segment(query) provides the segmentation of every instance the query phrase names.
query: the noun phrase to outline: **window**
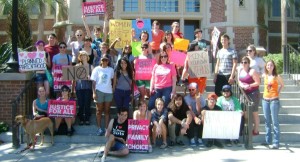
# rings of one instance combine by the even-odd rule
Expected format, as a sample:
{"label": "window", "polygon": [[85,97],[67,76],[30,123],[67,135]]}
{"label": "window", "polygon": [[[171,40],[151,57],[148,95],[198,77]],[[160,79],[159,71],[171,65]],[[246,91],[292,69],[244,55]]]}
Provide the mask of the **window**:
{"label": "window", "polygon": [[300,0],[295,0],[295,16],[299,18],[300,18]]}
{"label": "window", "polygon": [[186,8],[186,12],[200,12],[200,1],[198,0],[186,0],[186,4],[185,2]]}
{"label": "window", "polygon": [[148,12],[178,12],[178,0],[146,0],[145,5],[145,10]]}
{"label": "window", "polygon": [[241,8],[245,8],[245,0],[239,0],[239,7]]}
{"label": "window", "polygon": [[[272,17],[281,17],[281,0],[273,0],[272,3]],[[288,0],[287,2],[287,11],[286,11],[287,13],[287,17],[290,17],[291,15],[291,4],[289,4]]]}
{"label": "window", "polygon": [[123,11],[126,12],[137,12],[138,10],[138,0],[124,0],[123,3]]}

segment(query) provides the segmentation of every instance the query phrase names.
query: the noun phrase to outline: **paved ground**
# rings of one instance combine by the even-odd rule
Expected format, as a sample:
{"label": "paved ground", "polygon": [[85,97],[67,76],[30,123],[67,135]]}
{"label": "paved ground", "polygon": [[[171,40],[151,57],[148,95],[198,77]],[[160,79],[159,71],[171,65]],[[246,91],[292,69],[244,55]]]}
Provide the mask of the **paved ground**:
{"label": "paved ground", "polygon": [[[176,146],[172,148],[163,149],[159,149],[159,147],[154,148],[153,153],[131,153],[126,157],[121,158],[115,157],[108,157],[106,161],[113,162],[133,161],[135,162],[139,161],[148,162],[153,161],[157,162],[178,161],[193,162],[191,161],[224,162],[239,162],[250,161],[257,162],[265,160],[270,161],[298,162],[300,157],[300,143],[286,144],[288,143],[282,143],[279,150],[272,150],[266,147],[254,143],[254,150],[245,150],[244,147],[226,147],[223,149],[219,149],[215,147],[210,148],[200,147],[189,147],[191,146],[184,147]],[[48,143],[43,146],[36,146],[36,151],[31,151],[27,150],[21,153],[17,153],[26,146],[22,145],[19,149],[15,150],[11,148],[12,144],[10,143],[5,143],[0,145],[0,162],[14,162],[18,161],[22,162],[26,161],[37,162],[51,162],[49,161],[62,162],[67,161],[71,162],[75,161],[86,162],[98,162],[101,160],[97,155],[99,150],[103,150],[103,144],[73,144],[57,143],[52,146]]]}

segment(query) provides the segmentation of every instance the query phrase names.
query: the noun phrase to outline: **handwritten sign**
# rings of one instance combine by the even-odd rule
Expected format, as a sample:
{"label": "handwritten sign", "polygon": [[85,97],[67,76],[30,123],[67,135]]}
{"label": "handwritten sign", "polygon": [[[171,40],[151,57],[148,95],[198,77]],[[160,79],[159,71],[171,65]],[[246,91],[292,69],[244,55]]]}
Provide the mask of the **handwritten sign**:
{"label": "handwritten sign", "polygon": [[152,74],[152,70],[156,62],[156,60],[154,59],[136,59],[135,68],[136,73],[135,74],[135,80],[151,80]]}
{"label": "handwritten sign", "polygon": [[45,52],[44,51],[40,52],[34,51],[36,52],[20,52],[18,53],[19,65],[19,70],[22,72],[29,71],[42,70],[46,70],[47,66],[46,68],[45,56]]}
{"label": "handwritten sign", "polygon": [[174,45],[174,49],[178,50],[187,51],[189,43],[189,40],[185,39],[183,39],[177,38],[176,40],[175,38]]}
{"label": "handwritten sign", "polygon": [[90,74],[89,69],[89,67],[87,66],[64,66],[63,68],[62,66],[63,75],[63,79],[61,80],[88,80],[89,74]]}
{"label": "handwritten sign", "polygon": [[86,2],[82,3],[82,11],[83,15],[87,16],[91,16],[103,14],[106,12],[106,2],[104,1],[96,1],[94,2]]}
{"label": "handwritten sign", "polygon": [[48,103],[48,113],[49,117],[61,117],[68,118],[75,117],[76,113],[76,101],[67,101],[53,100],[49,100]]}
{"label": "handwritten sign", "polygon": [[128,149],[132,152],[147,152],[149,149],[149,145],[148,141],[150,137],[149,136],[149,127],[150,121],[148,120],[138,120],[128,119],[128,138],[127,136]]}
{"label": "handwritten sign", "polygon": [[60,91],[61,87],[64,85],[66,85],[71,88],[72,85],[72,81],[70,80],[63,81],[63,74],[62,70],[63,66],[59,65],[55,65],[53,68],[53,73],[54,85],[53,83],[54,87],[54,91]]}
{"label": "handwritten sign", "polygon": [[132,27],[134,30],[133,37],[135,40],[140,41],[141,39],[140,40],[140,36],[142,32],[143,31],[147,31],[148,35],[149,35],[148,42],[151,42],[152,40],[151,20],[149,19],[140,19],[136,20],[132,20]]}
{"label": "handwritten sign", "polygon": [[213,55],[215,58],[216,54],[216,51],[217,45],[219,38],[220,32],[215,26],[212,32],[212,37],[213,51]]}
{"label": "handwritten sign", "polygon": [[121,40],[120,42],[116,43],[115,47],[118,48],[124,48],[126,44],[127,45],[131,44],[131,35],[132,25],[131,20],[114,20],[112,18],[109,22],[109,29],[110,31],[109,40],[111,44],[116,38],[120,38]]}
{"label": "handwritten sign", "polygon": [[241,120],[241,114],[240,112],[230,111],[207,111],[205,112],[204,121],[203,134],[202,138],[224,139],[238,139],[239,137],[240,126]]}
{"label": "handwritten sign", "polygon": [[171,53],[170,58],[170,62],[172,62],[177,65],[183,66],[187,56],[186,54],[182,52],[176,51],[173,50]]}
{"label": "handwritten sign", "polygon": [[132,42],[131,44],[132,48],[132,53],[134,57],[135,57],[139,56],[142,52],[141,43],[140,41],[136,42]]}
{"label": "handwritten sign", "polygon": [[189,68],[188,69],[189,77],[194,78],[204,77],[208,77],[210,74],[209,62],[208,53],[207,51],[191,51],[193,52],[188,52],[188,64]]}

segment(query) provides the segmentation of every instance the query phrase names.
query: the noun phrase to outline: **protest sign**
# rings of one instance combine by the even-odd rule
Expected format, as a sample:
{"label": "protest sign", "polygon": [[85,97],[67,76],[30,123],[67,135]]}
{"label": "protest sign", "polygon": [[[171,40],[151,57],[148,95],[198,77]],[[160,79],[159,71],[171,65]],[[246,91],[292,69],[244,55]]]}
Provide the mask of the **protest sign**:
{"label": "protest sign", "polygon": [[140,36],[142,32],[143,31],[147,31],[148,35],[149,35],[148,42],[151,42],[152,40],[152,31],[151,20],[149,19],[139,19],[135,20],[132,20],[132,28],[134,29],[133,38],[135,41],[139,41],[141,40]]}
{"label": "protest sign", "polygon": [[152,70],[156,62],[156,60],[154,59],[136,59],[135,62],[136,60],[135,67],[135,80],[151,80],[152,72]]}
{"label": "protest sign", "polygon": [[240,126],[241,120],[241,112],[231,111],[207,111],[205,112],[204,121],[203,134],[202,138],[219,139],[238,139],[239,137]]}
{"label": "protest sign", "polygon": [[[59,65],[55,65],[53,69],[53,73],[54,85],[54,91],[60,91],[61,87],[64,85],[66,85],[71,88],[72,84],[72,81],[70,80],[63,81],[63,74],[62,70],[63,66]],[[68,67],[67,65],[66,67]]]}
{"label": "protest sign", "polygon": [[103,14],[106,12],[106,2],[104,1],[96,1],[94,2],[83,2],[82,5],[82,11],[83,15],[87,16],[91,16]]}
{"label": "protest sign", "polygon": [[189,68],[188,69],[189,77],[194,78],[204,77],[208,77],[210,74],[209,62],[208,53],[207,51],[191,51],[193,52],[188,52],[188,64]]}
{"label": "protest sign", "polygon": [[53,100],[49,100],[48,103],[48,116],[51,117],[62,117],[66,118],[75,117],[76,113],[76,101],[69,101]]}
{"label": "protest sign", "polygon": [[142,52],[141,43],[140,41],[136,42],[132,42],[131,44],[132,48],[132,55],[135,57],[139,56]]}
{"label": "protest sign", "polygon": [[89,73],[90,68],[87,66],[64,66],[63,68],[62,66],[63,76],[62,74],[63,79],[61,80],[88,80],[89,78],[90,71]]}
{"label": "protest sign", "polygon": [[185,39],[183,39],[177,38],[176,40],[175,38],[174,45],[174,49],[178,50],[187,51],[189,43],[189,40]]}
{"label": "protest sign", "polygon": [[212,32],[212,38],[213,52],[213,57],[217,56],[216,55],[217,44],[219,39],[220,32],[215,26]]}
{"label": "protest sign", "polygon": [[138,120],[128,119],[128,135],[127,139],[128,149],[132,152],[147,152],[149,149],[149,145],[148,141],[150,137],[149,136],[149,127],[150,121],[148,120]]}
{"label": "protest sign", "polygon": [[132,24],[131,20],[117,20],[111,19],[109,22],[109,28],[110,32],[109,39],[110,43],[114,42],[117,39],[115,38],[120,38],[121,40],[121,41],[115,44],[115,48],[124,48],[126,44],[127,45],[130,45],[131,43],[131,36]]}
{"label": "protest sign", "polygon": [[172,50],[174,51],[171,51],[170,60],[170,62],[172,62],[177,65],[183,66],[187,56],[186,54],[182,52],[176,51]]}
{"label": "protest sign", "polygon": [[45,52],[43,51],[39,51],[41,52],[34,51],[36,52],[19,52],[18,55],[19,67],[19,71],[23,72],[28,71],[42,70],[46,70],[47,66],[45,60]]}

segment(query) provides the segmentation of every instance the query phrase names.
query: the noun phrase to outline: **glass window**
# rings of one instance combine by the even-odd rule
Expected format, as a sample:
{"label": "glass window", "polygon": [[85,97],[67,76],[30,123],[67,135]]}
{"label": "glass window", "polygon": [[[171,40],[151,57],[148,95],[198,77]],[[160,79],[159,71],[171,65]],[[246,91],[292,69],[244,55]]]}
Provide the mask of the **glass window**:
{"label": "glass window", "polygon": [[148,12],[178,12],[178,0],[146,0],[145,3],[145,10]]}
{"label": "glass window", "polygon": [[245,0],[239,0],[239,7],[241,8],[245,8]]}
{"label": "glass window", "polygon": [[[272,17],[280,17],[281,15],[281,0],[273,0],[272,3]],[[289,2],[287,2],[287,17],[290,17],[291,15],[291,8]]]}
{"label": "glass window", "polygon": [[186,4],[185,2],[186,8],[186,12],[200,12],[200,1],[198,0],[186,0]]}
{"label": "glass window", "polygon": [[295,0],[295,15],[296,17],[300,17],[300,0]]}
{"label": "glass window", "polygon": [[138,10],[138,0],[124,0],[123,3],[123,11],[126,12],[137,12]]}

